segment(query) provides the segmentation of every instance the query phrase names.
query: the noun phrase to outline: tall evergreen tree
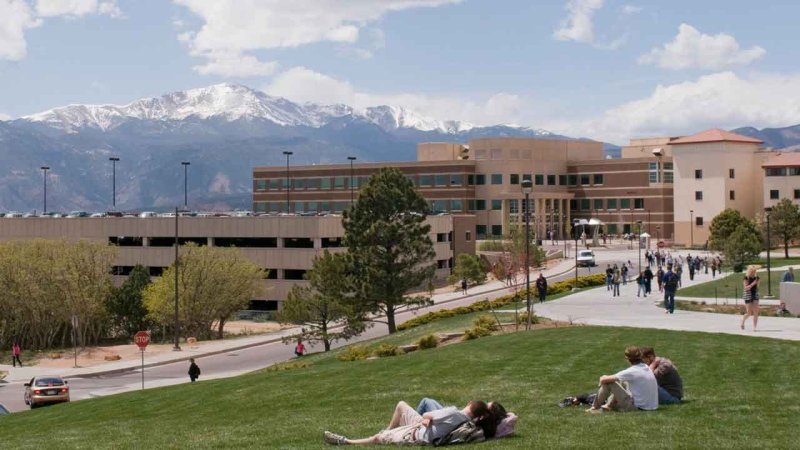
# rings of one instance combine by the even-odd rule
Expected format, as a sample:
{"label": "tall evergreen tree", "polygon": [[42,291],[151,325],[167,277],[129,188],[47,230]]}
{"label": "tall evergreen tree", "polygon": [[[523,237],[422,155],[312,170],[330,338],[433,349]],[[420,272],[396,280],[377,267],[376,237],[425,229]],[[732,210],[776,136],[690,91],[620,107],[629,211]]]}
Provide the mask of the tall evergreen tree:
{"label": "tall evergreen tree", "polygon": [[[425,221],[429,208],[427,202],[416,190],[412,182],[396,168],[383,168],[362,188],[356,204],[344,213],[343,225],[345,230],[344,244],[347,248],[356,282],[357,299],[366,310],[376,313],[384,313],[390,334],[396,331],[395,315],[398,310],[412,306],[430,303],[430,298],[421,293],[435,273],[433,244],[429,236],[430,227]],[[412,296],[408,294],[415,289],[421,294]]]}
{"label": "tall evergreen tree", "polygon": [[138,331],[147,330],[147,310],[144,304],[143,295],[145,289],[150,283],[149,270],[141,265],[136,265],[125,282],[110,295],[106,306],[111,317],[114,330],[118,333],[128,336],[132,336]]}

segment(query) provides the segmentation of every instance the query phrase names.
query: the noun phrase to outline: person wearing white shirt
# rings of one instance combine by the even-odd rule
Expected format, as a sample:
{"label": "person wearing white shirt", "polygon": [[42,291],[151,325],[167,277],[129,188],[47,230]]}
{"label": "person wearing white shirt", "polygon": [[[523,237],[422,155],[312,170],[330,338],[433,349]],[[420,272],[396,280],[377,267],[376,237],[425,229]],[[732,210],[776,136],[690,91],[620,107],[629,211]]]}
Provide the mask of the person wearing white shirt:
{"label": "person wearing white shirt", "polygon": [[599,382],[600,388],[591,408],[586,411],[593,414],[607,411],[618,411],[623,412],[641,410],[656,410],[658,406],[658,385],[655,377],[651,370],[642,360],[642,354],[639,348],[631,346],[625,349],[625,356],[631,366],[613,375],[604,375],[600,377]]}

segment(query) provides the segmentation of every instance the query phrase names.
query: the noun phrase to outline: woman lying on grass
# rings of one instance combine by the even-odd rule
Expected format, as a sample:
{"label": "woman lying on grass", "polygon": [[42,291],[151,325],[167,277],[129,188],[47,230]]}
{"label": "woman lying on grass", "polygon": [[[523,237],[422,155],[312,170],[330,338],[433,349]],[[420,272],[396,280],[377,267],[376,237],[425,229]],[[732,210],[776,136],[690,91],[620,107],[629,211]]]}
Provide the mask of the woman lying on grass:
{"label": "woman lying on grass", "polygon": [[439,442],[454,430],[467,422],[476,421],[479,426],[489,414],[489,410],[485,402],[477,400],[472,400],[461,410],[453,406],[427,412],[421,415],[404,401],[400,401],[396,406],[393,416],[386,429],[370,437],[361,439],[351,439],[326,431],[324,433],[324,442],[335,445],[365,445],[386,444],[429,445]]}

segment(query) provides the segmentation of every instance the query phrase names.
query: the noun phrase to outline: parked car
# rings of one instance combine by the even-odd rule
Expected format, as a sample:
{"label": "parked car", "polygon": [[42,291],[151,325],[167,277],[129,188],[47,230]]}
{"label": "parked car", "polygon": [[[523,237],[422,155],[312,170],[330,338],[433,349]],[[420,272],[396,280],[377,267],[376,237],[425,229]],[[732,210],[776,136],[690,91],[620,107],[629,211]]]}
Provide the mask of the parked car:
{"label": "parked car", "polygon": [[7,218],[20,218],[24,215],[23,214],[19,212],[12,211],[5,214],[6,219]]}
{"label": "parked car", "polygon": [[141,212],[139,215],[140,218],[146,218],[157,217],[157,213],[150,211],[143,211],[145,212]]}
{"label": "parked car", "polygon": [[102,212],[96,212],[98,213],[93,213],[89,216],[92,218],[102,218],[107,216],[107,214]]}
{"label": "parked car", "polygon": [[30,382],[24,384],[25,388],[24,398],[25,404],[30,406],[31,409],[47,404],[66,402],[70,401],[68,382],[59,376],[38,376],[33,378]]}
{"label": "parked car", "polygon": [[577,256],[577,265],[582,266],[591,267],[596,266],[595,256],[592,250],[579,250]]}
{"label": "parked car", "polygon": [[2,404],[0,404],[0,416],[7,415],[11,414],[10,413],[10,411]]}
{"label": "parked car", "polygon": [[88,213],[84,211],[73,211],[66,215],[67,218],[80,218],[89,217]]}

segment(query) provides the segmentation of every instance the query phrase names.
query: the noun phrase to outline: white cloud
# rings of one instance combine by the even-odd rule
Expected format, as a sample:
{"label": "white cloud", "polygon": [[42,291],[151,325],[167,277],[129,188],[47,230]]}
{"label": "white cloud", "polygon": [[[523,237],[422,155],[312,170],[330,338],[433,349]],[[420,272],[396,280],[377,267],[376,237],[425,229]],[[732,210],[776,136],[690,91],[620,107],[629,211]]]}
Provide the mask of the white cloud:
{"label": "white cloud", "polygon": [[764,56],[766,50],[759,46],[755,46],[748,49],[741,49],[739,44],[732,35],[722,33],[715,35],[704,34],[688,24],[681,24],[677,35],[673,41],[664,44],[663,48],[654,48],[648,53],[641,56],[638,60],[640,64],[653,64],[666,69],[677,70],[694,68],[718,70],[740,65],[746,65]]}
{"label": "white cloud", "polygon": [[69,16],[80,17],[91,14],[108,15],[115,17],[121,16],[122,14],[115,0],[102,1],[98,0],[36,0],[36,12],[41,17]]}
{"label": "white cloud", "polygon": [[226,77],[248,77],[272,75],[278,66],[277,62],[263,62],[252,56],[239,53],[218,53],[211,56],[205,64],[192,67],[194,70],[203,75],[218,75]]}
{"label": "white cloud", "polygon": [[501,123],[519,123],[523,112],[524,100],[517,95],[505,93],[496,93],[484,99],[478,100],[457,97],[437,96],[405,93],[387,94],[370,93],[359,91],[349,83],[303,67],[295,67],[277,75],[270,83],[262,88],[268,94],[287,98],[297,102],[311,102],[325,104],[343,104],[362,109],[367,107],[380,105],[401,106],[438,120],[460,120],[482,125],[491,125]]}
{"label": "white cloud", "polygon": [[10,115],[5,114],[1,112],[0,113],[0,121],[4,121],[9,120],[12,118]]}
{"label": "white cloud", "polygon": [[22,0],[0,0],[0,59],[16,61],[22,60],[25,56],[27,52],[27,45],[25,39],[25,30],[41,25],[41,21],[37,19],[28,4]]}
{"label": "white cloud", "polygon": [[744,79],[731,72],[721,72],[704,76],[692,81],[669,85],[658,85],[648,97],[628,102],[608,110],[599,118],[551,125],[554,129],[576,136],[585,136],[617,143],[626,143],[630,137],[678,135],[697,132],[709,128],[734,128],[747,125],[758,127],[778,127],[800,123],[800,74],[787,75],[779,74],[756,74]]}
{"label": "white cloud", "polygon": [[553,37],[558,40],[565,41],[573,41],[585,43],[590,43],[594,42],[594,34],[592,21],[594,13],[603,6],[603,0],[569,0],[566,6],[568,13],[567,17],[561,22],[558,29],[553,33]]}
{"label": "white cloud", "polygon": [[[353,44],[359,40],[360,30],[390,12],[421,7],[434,7],[462,2],[462,0],[296,0],[289,2],[282,0],[172,0],[177,4],[184,6],[204,22],[201,28],[192,35],[189,43],[191,55],[208,58],[214,65],[216,55],[242,55],[248,51],[296,47],[321,42]],[[368,57],[372,53],[367,49],[360,57]]]}
{"label": "white cloud", "polygon": [[642,11],[643,9],[641,6],[629,4],[627,4],[623,6],[622,10],[623,14],[627,15],[631,15],[636,14]]}

